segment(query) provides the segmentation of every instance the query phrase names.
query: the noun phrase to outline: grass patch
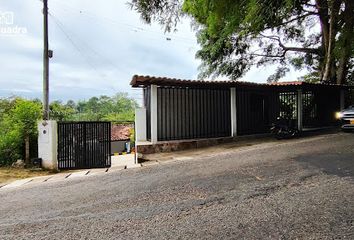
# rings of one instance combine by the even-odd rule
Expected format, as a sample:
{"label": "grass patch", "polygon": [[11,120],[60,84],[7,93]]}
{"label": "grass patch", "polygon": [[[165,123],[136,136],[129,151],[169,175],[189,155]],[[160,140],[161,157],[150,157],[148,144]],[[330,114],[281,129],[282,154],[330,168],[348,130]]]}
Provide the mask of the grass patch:
{"label": "grass patch", "polygon": [[6,183],[21,179],[33,177],[42,176],[53,174],[53,172],[44,170],[27,169],[8,167],[0,167],[0,184]]}

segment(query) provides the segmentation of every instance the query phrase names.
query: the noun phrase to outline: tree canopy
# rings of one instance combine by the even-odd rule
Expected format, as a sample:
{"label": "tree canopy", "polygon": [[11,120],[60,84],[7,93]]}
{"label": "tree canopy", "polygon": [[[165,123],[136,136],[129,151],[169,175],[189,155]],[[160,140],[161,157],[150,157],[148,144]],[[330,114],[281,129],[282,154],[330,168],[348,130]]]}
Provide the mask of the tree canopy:
{"label": "tree canopy", "polygon": [[202,60],[200,77],[228,76],[232,79],[237,79],[241,77],[253,66],[258,66],[275,63],[278,67],[275,73],[268,77],[268,81],[276,81],[285,75],[291,65],[297,70],[304,69],[308,70],[308,74],[302,78],[309,81],[319,81],[342,84],[350,82],[353,78],[354,57],[354,0],[183,0],[131,0],[131,7],[140,13],[145,22],[157,21],[165,26],[166,32],[174,29],[181,16],[186,15],[192,17],[201,49],[195,55]]}
{"label": "tree canopy", "polygon": [[50,104],[50,119],[61,121],[102,121],[123,122],[127,122],[134,121],[134,113],[135,109],[138,105],[136,101],[129,97],[127,93],[122,93],[120,92],[111,97],[103,95],[98,97],[92,97],[87,100],[83,100],[76,102],[72,100],[68,100],[67,103],[63,103],[60,101],[55,101]]}
{"label": "tree canopy", "polygon": [[27,146],[25,155],[27,162],[29,159],[29,146],[31,139],[37,139],[37,122],[41,116],[41,104],[35,101],[32,101],[19,98],[15,98],[11,99],[1,99],[0,101],[2,106],[6,106],[5,110],[0,117],[0,166],[3,165],[9,164],[16,160],[23,155],[23,145]]}
{"label": "tree canopy", "polygon": [[[28,164],[31,156],[35,158],[37,149],[37,139],[38,135],[37,128],[37,121],[41,118],[42,104],[40,100],[28,100],[17,97],[0,98],[0,166],[9,165],[18,159],[24,158]],[[129,122],[134,121],[134,109],[138,105],[136,101],[129,97],[127,93],[118,93],[112,97],[106,96],[93,97],[88,100],[79,101],[77,102],[70,100],[65,103],[58,101],[51,102],[50,107],[50,119],[60,121],[102,121],[102,120],[114,122]]]}

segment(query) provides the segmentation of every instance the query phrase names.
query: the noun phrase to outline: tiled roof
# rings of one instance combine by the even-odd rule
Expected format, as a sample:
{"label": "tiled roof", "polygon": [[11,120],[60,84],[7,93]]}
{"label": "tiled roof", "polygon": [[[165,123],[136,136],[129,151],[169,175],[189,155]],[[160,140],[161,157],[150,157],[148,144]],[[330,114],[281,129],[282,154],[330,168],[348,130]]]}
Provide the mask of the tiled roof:
{"label": "tiled roof", "polygon": [[126,141],[130,139],[131,130],[131,126],[130,125],[116,124],[112,124],[111,129],[111,141]]}
{"label": "tiled roof", "polygon": [[153,85],[151,84],[166,86],[216,86],[221,87],[244,86],[263,86],[267,87],[274,86],[305,86],[303,85],[310,86],[327,86],[348,87],[345,85],[330,84],[318,83],[310,83],[299,81],[280,82],[272,83],[260,83],[240,81],[222,80],[209,81],[205,80],[190,80],[171,78],[164,77],[144,76],[134,75],[131,81],[130,85],[133,87],[139,87]]}
{"label": "tiled roof", "polygon": [[301,81],[287,81],[285,82],[278,82],[270,83],[270,85],[284,86],[295,85],[301,85],[305,83]]}
{"label": "tiled roof", "polygon": [[136,87],[145,86],[153,84],[160,85],[164,85],[169,86],[167,85],[180,86],[196,86],[200,85],[223,86],[244,85],[250,86],[265,85],[267,86],[268,84],[261,83],[247,82],[241,81],[219,80],[213,80],[215,81],[207,80],[189,80],[172,78],[162,77],[146,76],[142,76],[134,75],[130,83],[132,87]]}

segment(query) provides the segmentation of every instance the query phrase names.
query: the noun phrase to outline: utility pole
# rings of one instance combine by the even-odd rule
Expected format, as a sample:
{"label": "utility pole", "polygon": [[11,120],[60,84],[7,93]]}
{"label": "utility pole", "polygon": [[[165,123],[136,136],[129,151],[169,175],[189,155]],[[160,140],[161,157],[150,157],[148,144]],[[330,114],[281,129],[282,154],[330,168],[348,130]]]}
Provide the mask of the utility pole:
{"label": "utility pole", "polygon": [[43,21],[44,33],[44,43],[43,62],[43,120],[49,120],[49,56],[50,58],[49,54],[48,33],[48,0],[43,0],[43,13],[44,17]]}

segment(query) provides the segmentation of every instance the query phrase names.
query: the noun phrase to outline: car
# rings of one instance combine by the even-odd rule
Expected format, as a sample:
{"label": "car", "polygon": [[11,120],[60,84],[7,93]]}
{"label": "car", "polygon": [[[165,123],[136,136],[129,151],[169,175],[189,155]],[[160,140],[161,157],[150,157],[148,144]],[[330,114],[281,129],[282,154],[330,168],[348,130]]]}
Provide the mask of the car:
{"label": "car", "polygon": [[342,111],[337,113],[336,116],[341,122],[341,128],[344,130],[353,130],[354,128],[354,104],[346,109],[342,110]]}

